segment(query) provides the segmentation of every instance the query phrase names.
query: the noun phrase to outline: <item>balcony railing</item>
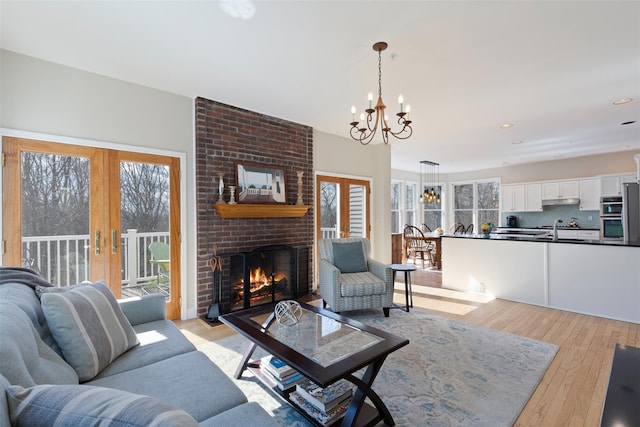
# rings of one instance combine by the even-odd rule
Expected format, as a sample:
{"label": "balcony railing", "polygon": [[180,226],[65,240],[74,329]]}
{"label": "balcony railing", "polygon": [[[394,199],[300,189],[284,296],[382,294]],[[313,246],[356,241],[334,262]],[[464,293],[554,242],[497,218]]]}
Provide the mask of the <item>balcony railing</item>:
{"label": "balcony railing", "polygon": [[[34,269],[50,282],[57,286],[69,286],[89,279],[89,252],[92,248],[89,235],[62,235],[58,236],[35,236],[22,238],[23,266]],[[121,235],[122,279],[123,288],[134,287],[155,281],[158,275],[157,266],[151,263],[151,255],[148,249],[150,243],[157,241],[169,244],[169,232],[148,232],[140,233],[134,229],[130,229]]]}

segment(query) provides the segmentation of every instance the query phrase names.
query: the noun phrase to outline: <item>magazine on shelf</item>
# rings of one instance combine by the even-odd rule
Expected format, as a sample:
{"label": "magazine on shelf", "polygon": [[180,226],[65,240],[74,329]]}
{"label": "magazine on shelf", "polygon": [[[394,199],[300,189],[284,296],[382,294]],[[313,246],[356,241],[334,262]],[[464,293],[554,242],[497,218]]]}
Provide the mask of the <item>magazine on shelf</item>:
{"label": "magazine on shelf", "polygon": [[294,370],[294,369],[279,359],[272,356],[268,356],[263,359],[264,363],[262,366],[269,372],[279,379],[284,379],[289,376],[298,372]]}
{"label": "magazine on shelf", "polygon": [[344,416],[349,406],[351,400],[351,396],[344,399],[339,405],[328,411],[322,411],[307,401],[296,391],[289,394],[289,399],[322,425],[327,426],[335,422]]}
{"label": "magazine on shelf", "polygon": [[306,378],[296,384],[296,391],[307,401],[322,411],[329,411],[338,405],[348,397],[352,396],[353,388],[353,384],[346,380],[340,380],[330,386],[323,388],[319,386],[310,380]]}
{"label": "magazine on shelf", "polygon": [[302,374],[301,374],[296,371],[291,375],[288,376],[284,379],[280,379],[276,377],[268,370],[263,368],[262,370],[263,374],[267,376],[271,380],[272,380],[279,389],[283,391],[287,391],[294,388],[298,382],[304,378]]}

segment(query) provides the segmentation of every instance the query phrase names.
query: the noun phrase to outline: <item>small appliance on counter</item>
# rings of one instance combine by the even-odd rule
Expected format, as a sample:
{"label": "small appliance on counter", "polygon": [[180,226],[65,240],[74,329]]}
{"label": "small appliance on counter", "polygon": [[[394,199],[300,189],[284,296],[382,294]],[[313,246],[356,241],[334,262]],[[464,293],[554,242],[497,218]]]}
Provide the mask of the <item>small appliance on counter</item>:
{"label": "small appliance on counter", "polygon": [[507,223],[507,227],[516,228],[518,227],[518,220],[516,216],[511,215],[506,217]]}

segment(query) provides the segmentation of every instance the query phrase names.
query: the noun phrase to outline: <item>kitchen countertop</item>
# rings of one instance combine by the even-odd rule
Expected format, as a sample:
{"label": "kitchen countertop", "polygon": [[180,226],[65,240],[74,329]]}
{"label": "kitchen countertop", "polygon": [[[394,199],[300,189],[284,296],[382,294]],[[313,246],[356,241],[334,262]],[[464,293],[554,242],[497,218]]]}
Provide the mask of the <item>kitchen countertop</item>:
{"label": "kitchen countertop", "polygon": [[529,234],[525,235],[501,234],[492,233],[487,236],[483,234],[445,234],[441,237],[451,238],[474,239],[513,241],[524,241],[540,243],[551,243],[574,244],[590,245],[613,246],[617,246],[640,247],[640,243],[626,243],[621,241],[617,242],[594,240],[572,239],[562,239],[554,240],[545,233],[538,235]]}

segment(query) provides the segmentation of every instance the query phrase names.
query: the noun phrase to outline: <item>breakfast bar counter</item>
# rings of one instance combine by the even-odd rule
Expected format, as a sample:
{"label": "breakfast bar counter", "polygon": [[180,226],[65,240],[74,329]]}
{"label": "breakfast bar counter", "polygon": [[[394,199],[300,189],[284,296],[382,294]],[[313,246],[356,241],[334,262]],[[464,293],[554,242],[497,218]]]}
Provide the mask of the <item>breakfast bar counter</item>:
{"label": "breakfast bar counter", "polygon": [[561,239],[557,241],[550,239],[520,236],[482,235],[444,235],[442,239],[443,272],[442,287],[459,290],[486,293],[499,298],[636,323],[640,323],[640,245],[586,240]]}

